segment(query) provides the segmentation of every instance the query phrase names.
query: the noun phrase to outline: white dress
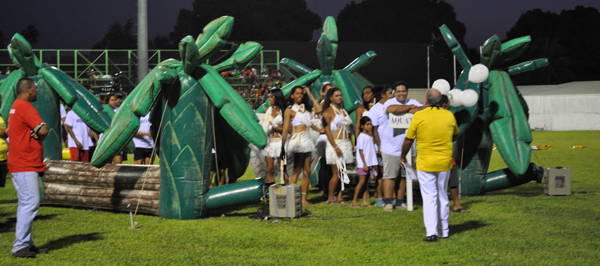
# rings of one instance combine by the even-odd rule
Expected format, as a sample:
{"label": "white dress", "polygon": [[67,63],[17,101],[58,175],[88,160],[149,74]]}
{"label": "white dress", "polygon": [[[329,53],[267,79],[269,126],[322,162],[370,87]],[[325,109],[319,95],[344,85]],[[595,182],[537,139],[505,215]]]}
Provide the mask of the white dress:
{"label": "white dress", "polygon": [[260,123],[264,131],[267,136],[267,144],[263,150],[266,156],[274,158],[278,158],[280,156],[281,148],[281,137],[276,137],[278,138],[273,137],[274,133],[273,127],[277,127],[278,126],[283,125],[283,121],[281,111],[278,111],[277,117],[272,117],[272,107],[269,107],[266,111],[264,116]]}

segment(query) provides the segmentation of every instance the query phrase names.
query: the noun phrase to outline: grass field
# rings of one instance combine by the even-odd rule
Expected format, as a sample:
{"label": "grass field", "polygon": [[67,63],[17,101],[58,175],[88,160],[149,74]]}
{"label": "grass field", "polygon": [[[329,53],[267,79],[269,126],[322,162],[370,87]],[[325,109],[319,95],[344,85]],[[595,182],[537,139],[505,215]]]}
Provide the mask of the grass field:
{"label": "grass field", "polygon": [[[414,212],[400,211],[385,214],[381,208],[350,209],[347,205],[328,205],[319,199],[316,189],[311,188],[309,198],[316,206],[306,208],[304,217],[292,220],[283,219],[264,221],[247,218],[262,205],[211,214],[210,218],[199,220],[162,220],[154,216],[137,215],[138,230],[129,230],[129,214],[62,207],[41,207],[34,227],[34,238],[38,246],[51,249],[50,254],[39,255],[37,259],[12,259],[10,252],[14,238],[15,213],[17,201],[11,180],[0,192],[0,265],[17,265],[40,264],[52,265],[79,264],[105,265],[120,264],[124,265],[169,264],[202,265],[484,265],[598,265],[600,260],[600,190],[598,173],[600,157],[600,132],[534,132],[534,145],[553,145],[553,149],[533,152],[532,161],[545,167],[556,166],[570,167],[572,196],[544,196],[542,184],[532,183],[475,197],[462,197],[461,202],[470,212],[450,214],[450,237],[435,243],[422,242],[425,235],[419,198]],[[503,168],[504,164],[495,151],[490,171]],[[584,149],[571,149],[575,145],[589,146]]]}

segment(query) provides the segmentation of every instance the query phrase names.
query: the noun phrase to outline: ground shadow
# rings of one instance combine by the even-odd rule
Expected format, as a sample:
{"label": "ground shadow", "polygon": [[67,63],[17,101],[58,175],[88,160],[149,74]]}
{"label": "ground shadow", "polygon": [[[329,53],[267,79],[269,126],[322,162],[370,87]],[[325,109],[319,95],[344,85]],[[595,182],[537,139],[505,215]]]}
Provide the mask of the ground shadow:
{"label": "ground shadow", "polygon": [[449,225],[449,229],[451,234],[454,235],[462,233],[462,232],[476,229],[487,226],[488,224],[483,223],[479,221],[475,221],[471,220],[472,221],[467,221],[461,224],[455,225]]}
{"label": "ground shadow", "polygon": [[485,195],[491,196],[496,195],[513,195],[521,197],[535,197],[544,194],[544,189],[543,185],[532,182],[510,188],[505,189],[486,193]]}
{"label": "ground shadow", "polygon": [[[14,231],[14,230],[16,223],[16,217],[11,217],[4,223],[0,223],[0,233],[6,233],[4,232]],[[36,221],[45,220],[49,220],[54,218],[58,215],[54,214],[50,214],[48,215],[39,215],[33,220]]]}
{"label": "ground shadow", "polygon": [[18,199],[16,198],[12,199],[0,200],[0,204],[18,203]]}
{"label": "ground shadow", "polygon": [[98,233],[90,233],[87,234],[74,235],[60,238],[56,240],[53,240],[46,244],[39,247],[41,248],[45,248],[51,251],[58,250],[72,245],[78,243],[92,241],[103,240],[104,238]]}

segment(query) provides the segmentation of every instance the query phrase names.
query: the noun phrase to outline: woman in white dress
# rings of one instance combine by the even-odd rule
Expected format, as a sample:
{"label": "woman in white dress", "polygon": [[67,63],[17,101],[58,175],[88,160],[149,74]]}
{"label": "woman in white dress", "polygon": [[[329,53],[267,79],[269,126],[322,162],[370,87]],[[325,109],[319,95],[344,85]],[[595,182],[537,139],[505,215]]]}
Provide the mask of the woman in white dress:
{"label": "woman in white dress", "polygon": [[[301,171],[303,172],[302,187],[302,204],[305,206],[313,206],[307,200],[307,193],[310,182],[310,172],[311,154],[315,146],[309,135],[309,129],[312,125],[311,120],[311,113],[312,107],[309,102],[309,98],[302,86],[294,86],[292,90],[288,103],[289,104],[284,113],[284,121],[282,137],[282,147],[286,147],[281,152],[280,157],[284,157],[292,154],[294,162],[294,170],[290,180],[290,184],[296,184],[299,175]],[[287,135],[290,131],[290,128],[292,128],[292,135],[289,139]]]}
{"label": "woman in white dress", "polygon": [[[283,112],[285,109],[285,99],[281,89],[275,88],[271,90],[269,98],[268,98],[270,106],[266,111],[264,116],[260,123],[267,137],[267,144],[263,150],[266,158],[267,168],[267,181],[273,183],[275,180],[274,158],[278,158],[280,155],[282,144],[282,140],[281,135],[283,131]],[[281,163],[281,159],[279,159],[279,163]]]}
{"label": "woman in white dress", "polygon": [[323,108],[324,109],[322,119],[323,127],[327,136],[326,159],[327,164],[331,165],[333,174],[329,184],[329,195],[328,204],[338,203],[342,204],[347,203],[342,200],[342,189],[338,195],[338,201],[334,203],[334,192],[340,179],[340,175],[344,175],[340,171],[343,167],[343,163],[347,164],[355,162],[353,153],[354,145],[350,138],[354,131],[351,118],[343,107],[343,97],[340,88],[333,88],[327,91]]}

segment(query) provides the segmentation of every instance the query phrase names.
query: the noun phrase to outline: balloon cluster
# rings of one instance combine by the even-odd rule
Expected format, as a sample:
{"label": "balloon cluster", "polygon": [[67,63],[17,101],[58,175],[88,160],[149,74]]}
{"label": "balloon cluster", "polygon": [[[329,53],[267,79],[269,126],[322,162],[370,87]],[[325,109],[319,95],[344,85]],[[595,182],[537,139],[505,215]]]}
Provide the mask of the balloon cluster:
{"label": "balloon cluster", "polygon": [[[442,94],[447,95],[450,101],[450,105],[454,107],[462,106],[466,107],[470,107],[474,106],[477,102],[479,97],[476,91],[472,89],[467,89],[463,91],[459,89],[450,89],[450,85],[447,80],[441,79],[433,81],[432,88],[437,89]],[[487,79],[489,75],[489,71],[485,65],[478,64],[471,67],[469,74],[469,82],[477,83],[481,83]]]}

